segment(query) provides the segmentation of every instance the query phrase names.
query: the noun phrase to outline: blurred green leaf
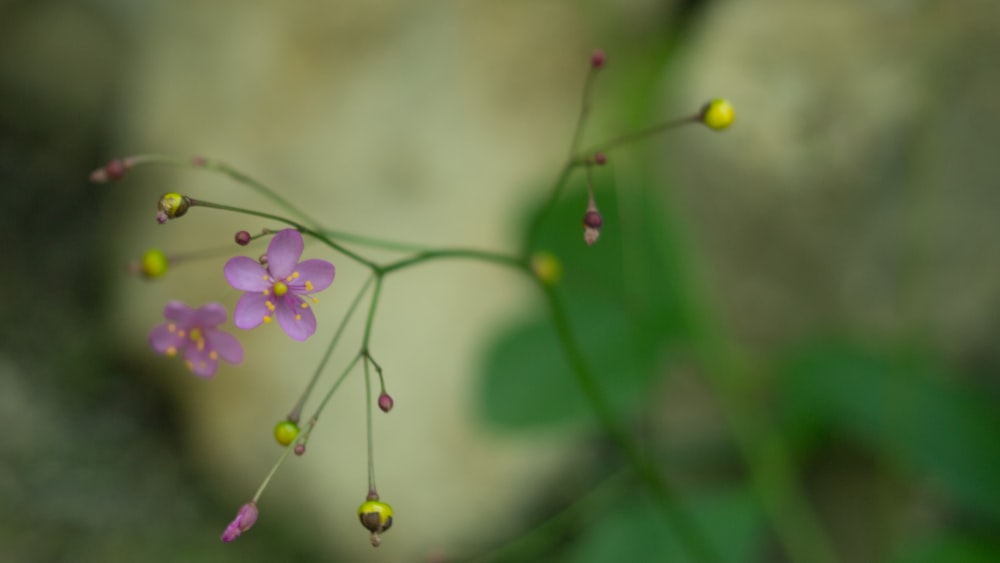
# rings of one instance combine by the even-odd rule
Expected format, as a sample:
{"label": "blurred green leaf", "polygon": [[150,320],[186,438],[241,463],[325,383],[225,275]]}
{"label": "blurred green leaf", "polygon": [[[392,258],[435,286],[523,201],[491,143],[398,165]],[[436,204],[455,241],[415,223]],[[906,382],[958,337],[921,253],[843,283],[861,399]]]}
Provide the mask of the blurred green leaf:
{"label": "blurred green leaf", "polygon": [[908,545],[902,553],[892,559],[892,563],[994,563],[1000,560],[1000,547],[962,538],[947,538],[928,543],[924,542],[916,545]]}
{"label": "blurred green leaf", "polygon": [[[647,500],[623,499],[592,527],[576,546],[574,556],[570,559],[577,563],[615,563],[623,561],[660,561],[674,563],[682,563],[694,561],[679,542],[655,505]],[[689,504],[693,517],[707,534],[709,542],[718,550],[722,561],[729,563],[740,563],[758,560],[762,543],[763,518],[748,491],[739,491],[696,498]]]}
{"label": "blurred green leaf", "polygon": [[830,431],[849,437],[896,460],[904,469],[927,479],[966,505],[1000,517],[1000,442],[997,438],[1000,420],[994,401],[970,388],[923,355],[914,351],[880,352],[842,344],[825,344],[800,351],[784,368],[782,386],[786,424],[800,442],[806,442]]}
{"label": "blurred green leaf", "polygon": [[[563,276],[557,291],[566,308],[572,330],[576,336],[605,393],[617,409],[635,407],[667,354],[666,347],[683,332],[683,323],[678,314],[680,294],[674,270],[673,239],[663,220],[657,218],[661,205],[642,196],[642,190],[630,190],[630,197],[640,198],[621,207],[616,192],[598,183],[596,197],[605,220],[600,240],[590,248],[583,243],[581,221],[586,205],[586,187],[581,183],[569,185],[561,201],[543,227],[536,248],[555,254],[563,266]],[[489,422],[506,427],[523,428],[585,420],[592,415],[575,382],[546,309],[540,302],[538,313],[502,333],[488,353],[479,388],[481,412]],[[594,172],[596,182],[611,174]]]}

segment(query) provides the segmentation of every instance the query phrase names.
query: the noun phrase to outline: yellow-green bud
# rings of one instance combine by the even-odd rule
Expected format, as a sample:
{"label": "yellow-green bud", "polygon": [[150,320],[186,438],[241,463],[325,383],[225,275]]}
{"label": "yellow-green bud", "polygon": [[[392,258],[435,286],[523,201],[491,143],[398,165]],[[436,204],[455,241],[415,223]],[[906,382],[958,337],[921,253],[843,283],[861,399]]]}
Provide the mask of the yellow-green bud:
{"label": "yellow-green bud", "polygon": [[157,249],[148,249],[141,259],[140,272],[145,278],[152,279],[162,277],[166,272],[168,268],[168,260],[165,254],[161,251]]}
{"label": "yellow-green bud", "polygon": [[377,500],[367,500],[359,507],[358,511],[359,519],[363,526],[371,532],[371,542],[374,547],[378,547],[381,541],[380,534],[391,528],[393,521],[393,512],[391,506],[384,502]]}
{"label": "yellow-green bud", "polygon": [[191,203],[191,199],[178,193],[171,192],[162,195],[157,205],[158,212],[157,217],[158,222],[165,223],[167,220],[183,216],[189,209]]}
{"label": "yellow-green bud", "polygon": [[536,277],[544,284],[548,286],[555,285],[561,279],[562,273],[562,265],[558,258],[550,252],[546,251],[539,251],[532,254],[530,262],[531,268]]}
{"label": "yellow-green bud", "polygon": [[274,437],[279,444],[283,446],[288,446],[298,437],[300,430],[297,423],[287,420],[278,423],[274,428]]}
{"label": "yellow-green bud", "polygon": [[727,101],[723,99],[714,99],[702,106],[701,115],[701,121],[708,127],[717,131],[726,129],[731,126],[735,118],[735,111],[732,105]]}

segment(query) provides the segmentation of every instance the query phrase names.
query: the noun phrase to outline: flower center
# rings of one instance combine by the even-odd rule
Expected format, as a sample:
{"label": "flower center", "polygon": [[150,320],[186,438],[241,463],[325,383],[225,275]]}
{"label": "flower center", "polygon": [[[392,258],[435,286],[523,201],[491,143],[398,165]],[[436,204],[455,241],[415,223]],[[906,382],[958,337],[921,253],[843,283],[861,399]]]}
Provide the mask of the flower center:
{"label": "flower center", "polygon": [[202,338],[202,334],[200,328],[192,328],[189,332],[189,339],[194,342],[199,342]]}
{"label": "flower center", "polygon": [[274,293],[276,297],[281,297],[287,293],[288,289],[287,285],[283,282],[277,281],[279,282],[274,283],[273,288]]}

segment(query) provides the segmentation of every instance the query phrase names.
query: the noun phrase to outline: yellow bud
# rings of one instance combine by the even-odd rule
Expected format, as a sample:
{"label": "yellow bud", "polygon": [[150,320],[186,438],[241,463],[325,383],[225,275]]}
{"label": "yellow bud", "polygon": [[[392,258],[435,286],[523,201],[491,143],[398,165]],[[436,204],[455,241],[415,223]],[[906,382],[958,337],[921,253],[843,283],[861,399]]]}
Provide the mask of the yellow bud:
{"label": "yellow bud", "polygon": [[731,126],[735,118],[735,111],[732,105],[727,101],[723,99],[714,99],[704,105],[701,111],[701,121],[708,127],[717,131],[726,129]]}
{"label": "yellow bud", "polygon": [[168,268],[168,260],[165,254],[161,251],[157,249],[150,249],[146,251],[141,260],[140,271],[143,276],[149,279],[153,279],[161,277],[165,274]]}
{"label": "yellow bud", "polygon": [[550,286],[555,285],[561,279],[562,273],[562,265],[558,258],[550,252],[546,251],[537,251],[531,257],[530,263],[533,272],[538,279],[544,284]]}
{"label": "yellow bud", "polygon": [[174,192],[163,194],[160,199],[157,206],[158,210],[164,214],[169,219],[180,217],[187,213],[191,200],[186,196]]}
{"label": "yellow bud", "polygon": [[374,547],[378,547],[381,541],[380,534],[391,528],[393,521],[393,512],[391,506],[384,502],[377,500],[368,500],[359,507],[358,512],[359,519],[363,526],[371,532],[371,542]]}
{"label": "yellow bud", "polygon": [[294,422],[287,420],[278,423],[274,429],[274,437],[279,444],[283,446],[289,446],[298,436],[300,431],[298,425]]}

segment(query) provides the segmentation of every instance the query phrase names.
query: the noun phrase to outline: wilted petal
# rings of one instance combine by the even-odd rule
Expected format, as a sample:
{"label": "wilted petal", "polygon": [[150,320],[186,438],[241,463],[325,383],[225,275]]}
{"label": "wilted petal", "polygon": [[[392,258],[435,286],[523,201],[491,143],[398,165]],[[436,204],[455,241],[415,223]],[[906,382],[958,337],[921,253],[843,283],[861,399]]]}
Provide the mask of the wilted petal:
{"label": "wilted petal", "polygon": [[271,286],[267,272],[258,262],[248,257],[242,256],[231,258],[224,266],[224,273],[226,278],[230,285],[236,289],[243,291],[261,292],[267,289]]}
{"label": "wilted petal", "polygon": [[286,279],[294,271],[302,254],[304,242],[301,235],[296,229],[286,229],[279,232],[272,238],[267,251],[268,268],[274,278]]}
{"label": "wilted petal", "polygon": [[[335,268],[333,264],[324,260],[318,259],[311,259],[299,263],[295,269],[299,276],[294,283],[289,284],[292,289],[297,293],[306,294],[317,292],[327,288],[333,281],[335,274]],[[309,281],[309,285],[305,284]]]}
{"label": "wilted petal", "polygon": [[219,358],[233,364],[238,364],[242,362],[244,355],[244,350],[240,343],[234,336],[222,331],[214,330],[207,330],[204,334],[208,348],[217,352]]}
{"label": "wilted petal", "polygon": [[196,312],[196,323],[202,327],[209,328],[224,323],[227,317],[226,309],[220,303],[208,303],[199,308]]}
{"label": "wilted petal", "polygon": [[172,349],[176,352],[186,340],[177,334],[177,325],[173,323],[174,331],[170,330],[172,323],[167,323],[158,326],[153,329],[149,336],[149,342],[152,348],[157,352],[162,354],[166,354]]}
{"label": "wilted petal", "polygon": [[276,314],[279,324],[288,336],[299,341],[304,341],[316,332],[316,319],[312,311],[301,298],[289,295],[276,303]]}
{"label": "wilted petal", "polygon": [[163,314],[166,320],[173,322],[183,328],[191,325],[195,319],[196,311],[182,302],[174,300],[167,303],[164,308]]}
{"label": "wilted petal", "polygon": [[260,325],[263,321],[264,317],[269,315],[269,311],[266,305],[267,299],[262,293],[244,293],[237,303],[234,311],[233,322],[238,328],[245,329],[251,329]]}

